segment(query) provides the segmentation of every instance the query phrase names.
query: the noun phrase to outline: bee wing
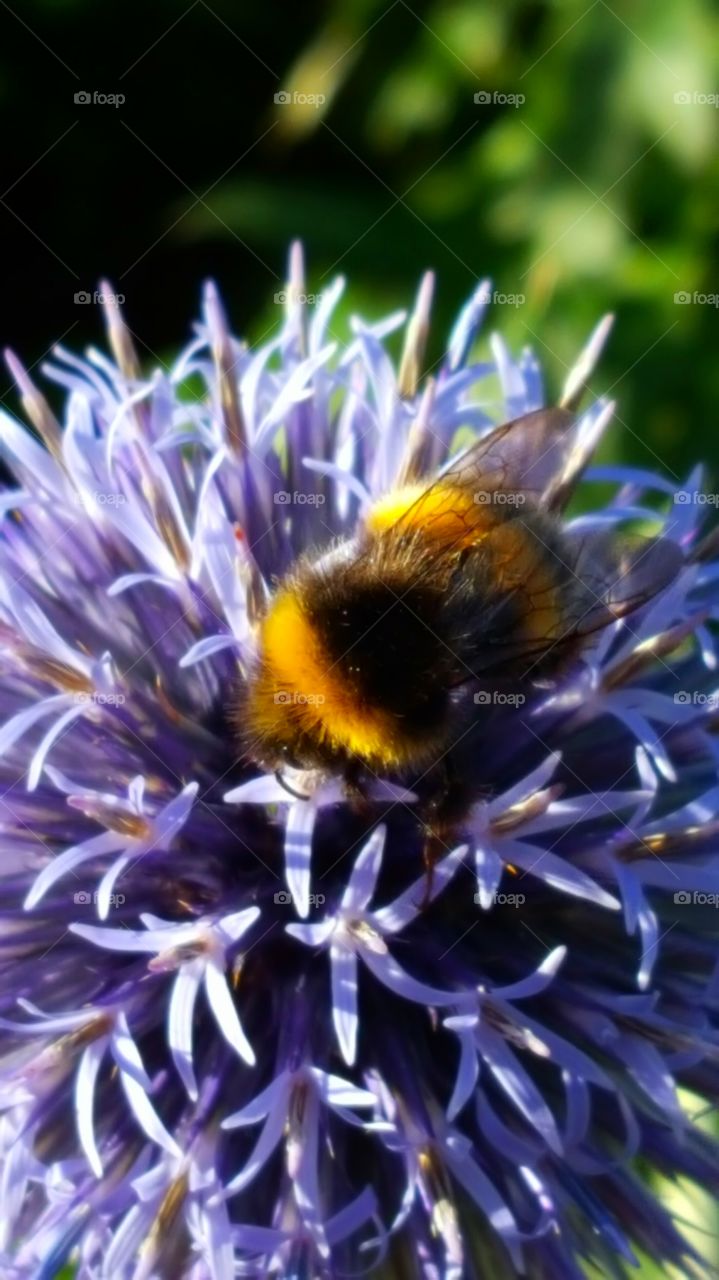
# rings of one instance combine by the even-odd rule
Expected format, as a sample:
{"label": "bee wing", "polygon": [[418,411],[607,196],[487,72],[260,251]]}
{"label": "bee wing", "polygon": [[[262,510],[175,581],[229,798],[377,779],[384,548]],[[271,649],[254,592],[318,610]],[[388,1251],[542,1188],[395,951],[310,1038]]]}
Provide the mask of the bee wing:
{"label": "bee wing", "polygon": [[594,605],[582,623],[582,634],[629,615],[667,587],[675,579],[685,562],[681,547],[669,538],[628,535],[595,534],[578,542],[574,571],[586,590],[594,597]]}
{"label": "bee wing", "polygon": [[560,510],[566,503],[576,482],[588,461],[609,415],[607,410],[591,425],[561,407],[534,411],[496,428],[469,448],[461,457],[434,477],[416,500],[397,519],[394,527],[421,522],[423,505],[431,506],[437,487],[458,488],[483,494],[479,501],[489,502],[493,493],[519,493],[547,510]]}
{"label": "bee wing", "polygon": [[549,496],[559,485],[566,486],[566,477],[576,470],[577,420],[573,414],[561,407],[530,412],[495,429],[469,449],[460,459],[441,474],[440,480],[451,479],[455,484],[481,486],[486,490],[520,492],[544,504]]}
{"label": "bee wing", "polygon": [[[566,658],[577,652],[581,640],[638,610],[673,581],[685,561],[678,545],[669,539],[599,534],[570,541],[567,564],[571,577],[562,594],[563,608],[543,635],[534,634],[531,640],[490,640],[478,655],[476,674],[480,676],[524,678],[560,667]],[[532,602],[532,581],[520,588],[528,594],[527,611],[542,601]]]}

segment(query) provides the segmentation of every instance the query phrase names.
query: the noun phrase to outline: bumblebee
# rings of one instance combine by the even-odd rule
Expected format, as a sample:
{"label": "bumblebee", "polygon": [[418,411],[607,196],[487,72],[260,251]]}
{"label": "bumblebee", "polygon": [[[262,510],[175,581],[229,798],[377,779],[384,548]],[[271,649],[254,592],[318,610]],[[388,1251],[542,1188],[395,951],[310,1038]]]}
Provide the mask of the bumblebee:
{"label": "bumblebee", "polygon": [[476,717],[476,690],[511,687],[528,690],[534,683],[552,681],[578,657],[592,634],[643,605],[675,576],[683,562],[680,550],[671,540],[571,533],[559,518],[592,451],[572,412],[560,408],[536,411],[496,428],[430,480],[414,481],[385,494],[368,510],[355,538],[336,543],[326,553],[305,556],[278,586],[259,624],[257,659],[237,713],[248,756],[267,769],[319,770],[352,779],[360,772],[414,778],[428,774],[450,758],[469,711]]}

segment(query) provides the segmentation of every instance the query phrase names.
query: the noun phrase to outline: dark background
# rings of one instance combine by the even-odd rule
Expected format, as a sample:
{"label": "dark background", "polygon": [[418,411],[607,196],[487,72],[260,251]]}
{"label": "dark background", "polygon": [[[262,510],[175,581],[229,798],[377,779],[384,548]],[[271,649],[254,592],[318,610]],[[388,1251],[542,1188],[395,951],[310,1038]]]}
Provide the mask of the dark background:
{"label": "dark background", "polygon": [[[204,277],[218,279],[236,331],[256,342],[280,320],[272,298],[284,281],[286,244],[297,235],[306,243],[310,291],[320,292],[337,270],[350,278],[339,333],[349,309],[375,316],[410,300],[423,267],[435,267],[439,281],[430,361],[437,356],[454,313],[480,277],[490,275],[497,290],[526,298],[521,306],[497,305],[490,320],[516,348],[531,342],[547,367],[550,393],[556,393],[575,350],[603,310],[617,311],[617,327],[593,388],[618,395],[620,423],[610,443],[611,454],[680,474],[699,455],[719,464],[716,431],[718,309],[709,303],[676,304],[676,292],[719,293],[716,253],[718,108],[706,102],[676,103],[674,94],[717,93],[717,22],[709,2],[607,4],[602,0],[545,4],[464,0],[338,0],[333,4],[253,4],[123,0],[0,0],[0,101],[3,116],[0,214],[3,296],[0,336],[32,366],[58,338],[77,350],[102,338],[98,306],[74,304],[74,295],[107,275],[126,299],[126,314],[149,366],[166,360],[189,335]],[[279,91],[325,94],[323,106],[274,105]],[[75,92],[125,93],[124,105],[75,104]],[[474,102],[478,90],[525,95],[522,105]],[[0,391],[7,408],[17,404],[4,371]]]}
{"label": "dark background", "polygon": [[[236,332],[257,343],[280,322],[273,294],[282,287],[288,242],[301,236],[309,262],[308,292],[320,292],[339,270],[350,282],[334,331],[341,334],[353,309],[374,317],[410,301],[423,268],[435,267],[439,280],[429,361],[436,359],[454,314],[480,278],[490,276],[500,293],[524,296],[522,305],[495,305],[489,321],[518,349],[531,342],[547,368],[550,395],[557,394],[574,353],[603,311],[616,311],[617,326],[592,388],[619,397],[619,419],[607,448],[612,456],[682,475],[699,456],[708,459],[714,485],[719,477],[717,307],[693,296],[719,294],[717,259],[717,107],[695,96],[718,93],[719,33],[711,0],[531,3],[526,0],[363,0],[243,5],[226,1],[0,0],[2,345],[10,344],[33,368],[59,339],[76,350],[103,341],[99,307],[73,301],[106,275],[126,298],[126,314],[148,368],[169,360],[190,334],[203,280],[212,275],[220,285]],[[680,1214],[714,1231],[715,1208],[667,1186],[663,1192]],[[80,91],[125,94],[122,106],[74,103]],[[274,104],[279,92],[325,95],[322,106]],[[475,103],[476,92],[524,95],[523,103]],[[17,412],[17,396],[3,372],[0,402]]]}

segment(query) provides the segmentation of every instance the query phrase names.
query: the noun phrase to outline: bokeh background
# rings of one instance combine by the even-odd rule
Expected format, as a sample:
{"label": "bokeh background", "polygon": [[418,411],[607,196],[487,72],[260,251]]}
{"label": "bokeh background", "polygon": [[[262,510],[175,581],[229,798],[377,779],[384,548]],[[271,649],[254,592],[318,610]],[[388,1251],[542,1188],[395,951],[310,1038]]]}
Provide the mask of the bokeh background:
{"label": "bokeh background", "polygon": [[[481,277],[490,276],[500,297],[490,321],[517,347],[532,343],[546,364],[550,390],[556,391],[579,343],[600,312],[616,311],[617,327],[594,386],[618,396],[620,423],[611,444],[612,453],[649,466],[660,462],[678,477],[700,455],[719,471],[715,408],[719,390],[719,271],[717,267],[719,31],[712,0],[682,0],[682,4],[577,0],[548,4],[514,0],[334,0],[238,5],[231,0],[102,0],[1,0],[0,101],[3,123],[0,229],[3,298],[0,335],[33,364],[59,338],[76,347],[98,339],[98,307],[73,301],[106,274],[125,298],[128,317],[149,361],[166,358],[188,334],[203,277],[218,278],[236,329],[256,341],[279,320],[273,294],[282,287],[287,242],[297,235],[306,243],[310,290],[319,293],[336,271],[349,277],[344,308],[376,315],[408,301],[423,267],[435,267],[439,278],[431,359],[436,357],[457,306]],[[76,93],[124,94],[123,104],[75,102]],[[0,394],[11,405],[10,382],[2,374]]]}
{"label": "bokeh background", "polygon": [[[718,393],[719,269],[717,264],[719,32],[712,0],[557,1],[515,0],[333,0],[238,5],[231,0],[9,0],[0,0],[0,99],[3,165],[0,180],[0,246],[3,300],[0,339],[35,367],[58,339],[76,349],[101,339],[99,306],[74,300],[107,276],[125,299],[126,315],[148,367],[166,362],[189,335],[203,278],[217,278],[236,331],[256,343],[277,325],[288,241],[301,237],[308,257],[308,292],[320,293],[338,271],[349,278],[336,329],[340,335],[352,310],[374,317],[410,302],[423,268],[434,267],[439,277],[429,362],[437,358],[457,308],[480,279],[490,276],[498,296],[489,320],[516,349],[531,343],[546,366],[549,395],[557,395],[573,354],[601,313],[615,311],[616,328],[592,389],[617,396],[619,417],[607,449],[612,456],[682,476],[697,458],[707,459],[715,488],[719,475]],[[680,1214],[700,1223],[716,1258],[716,1210],[687,1189],[665,1188]],[[17,395],[3,372],[0,400],[14,411]],[[124,101],[86,101],[94,95],[123,95]]]}

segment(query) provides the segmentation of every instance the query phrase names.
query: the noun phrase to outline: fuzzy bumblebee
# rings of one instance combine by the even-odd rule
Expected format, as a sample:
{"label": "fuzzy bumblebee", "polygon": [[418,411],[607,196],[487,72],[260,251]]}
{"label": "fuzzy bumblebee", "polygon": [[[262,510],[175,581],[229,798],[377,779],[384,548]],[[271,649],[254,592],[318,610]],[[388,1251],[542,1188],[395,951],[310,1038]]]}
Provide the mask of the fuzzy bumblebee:
{"label": "fuzzy bumblebee", "polygon": [[591,453],[573,414],[563,408],[531,412],[491,432],[432,479],[399,486],[371,504],[354,538],[335,543],[325,554],[307,553],[278,587],[261,623],[257,659],[238,713],[249,754],[265,767],[352,771],[361,766],[374,773],[426,771],[445,757],[462,733],[472,693],[487,683],[516,687],[560,673],[592,635],[645,603],[672,580],[683,562],[679,548],[669,540],[568,534],[559,518]]}

